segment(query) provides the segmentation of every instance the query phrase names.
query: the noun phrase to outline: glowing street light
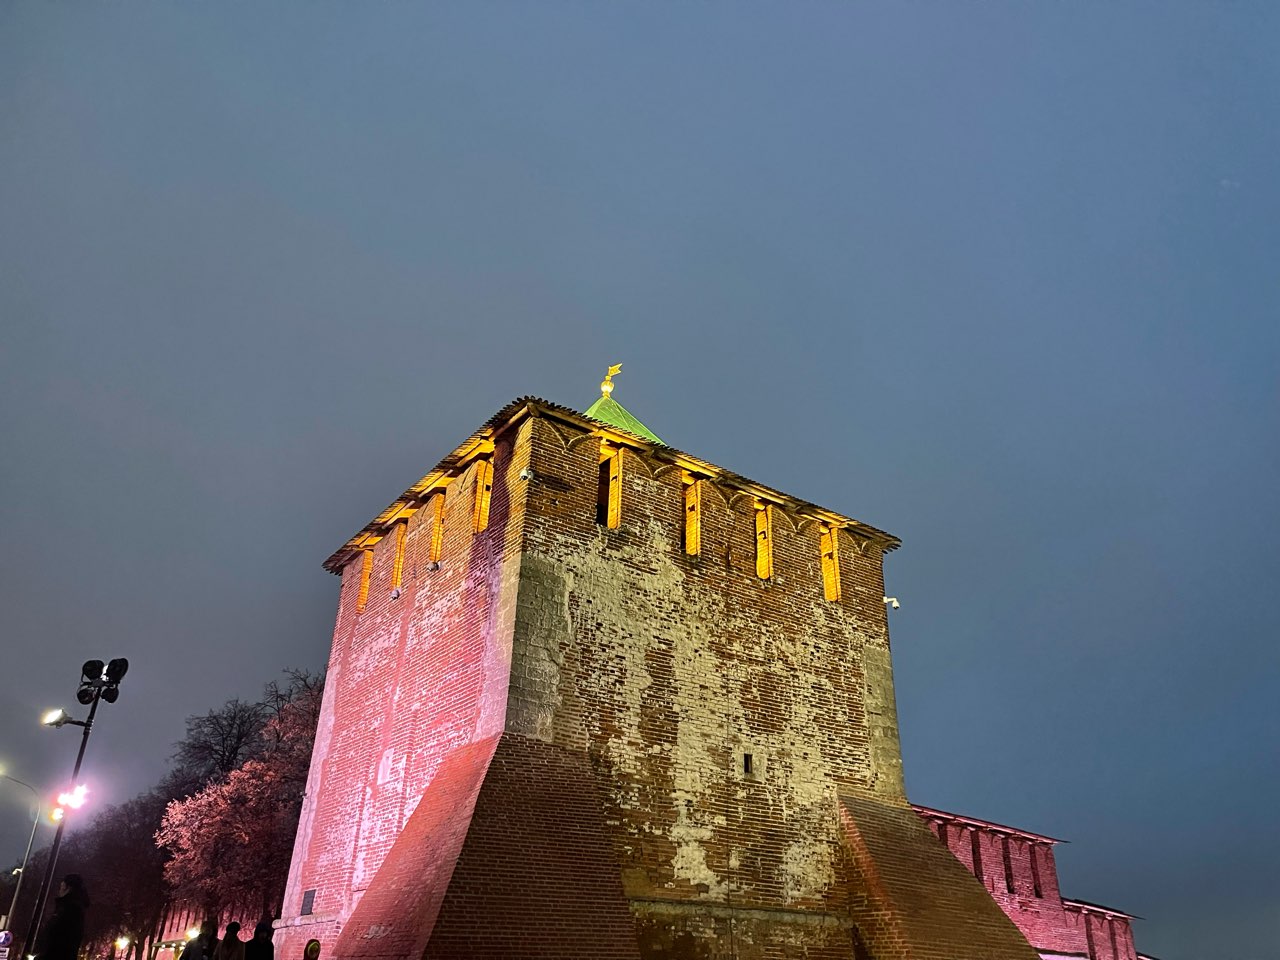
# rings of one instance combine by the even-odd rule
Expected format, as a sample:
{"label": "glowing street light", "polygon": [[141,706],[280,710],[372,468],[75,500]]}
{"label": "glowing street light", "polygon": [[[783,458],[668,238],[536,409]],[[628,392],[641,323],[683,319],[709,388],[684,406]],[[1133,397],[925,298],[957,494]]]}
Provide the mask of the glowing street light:
{"label": "glowing street light", "polygon": [[26,782],[11,776],[0,770],[0,778],[19,785],[30,791],[36,800],[36,805],[32,828],[25,854],[21,865],[13,870],[11,875],[17,877],[12,900],[8,912],[4,918],[4,925],[7,927],[11,921],[26,874],[26,869],[30,856],[38,826],[41,820],[41,814],[42,806],[40,794],[33,786]]}
{"label": "glowing street light", "polygon": [[115,945],[117,949],[123,952],[128,948],[131,942],[127,936],[120,936],[115,941]]}
{"label": "glowing street light", "polygon": [[[112,704],[118,699],[119,685],[129,668],[128,659],[118,657],[105,664],[100,660],[88,660],[83,665],[76,701],[90,708],[85,721],[73,720],[61,709],[48,711],[42,718],[43,723],[54,728],[70,724],[82,727],[83,732],[71,779],[72,784],[77,782],[98,707],[102,700]],[[88,790],[82,786],[76,786],[68,793],[59,796],[59,806],[54,815],[58,824],[45,867],[44,875],[22,953],[30,955],[39,931],[51,889],[61,843],[66,824],[65,808],[75,809],[83,805]]]}
{"label": "glowing street light", "polygon": [[192,927],[186,931],[186,938],[188,941],[193,940],[200,935],[200,928],[196,927]]}
{"label": "glowing street light", "polygon": [[50,819],[59,824],[65,816],[67,808],[77,810],[84,806],[87,798],[88,788],[83,785],[78,785],[72,791],[60,793],[57,798],[57,805],[50,811]]}
{"label": "glowing street light", "polygon": [[73,809],[80,809],[86,801],[88,789],[85,785],[81,784],[76,786],[72,791],[59,794],[57,799],[59,804],[64,807],[69,807]]}

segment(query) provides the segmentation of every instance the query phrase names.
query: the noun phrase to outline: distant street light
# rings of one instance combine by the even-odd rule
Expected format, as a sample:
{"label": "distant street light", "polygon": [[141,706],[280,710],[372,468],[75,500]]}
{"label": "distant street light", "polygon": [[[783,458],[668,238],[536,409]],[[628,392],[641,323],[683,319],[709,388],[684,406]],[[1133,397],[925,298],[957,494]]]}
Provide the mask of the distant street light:
{"label": "distant street light", "polygon": [[[83,663],[81,680],[77,695],[78,703],[91,707],[85,721],[72,720],[62,709],[47,712],[41,720],[47,725],[57,727],[70,724],[82,727],[83,733],[71,779],[74,788],[66,796],[80,799],[78,804],[64,804],[75,807],[83,804],[86,791],[82,786],[76,786],[97,709],[102,700],[112,704],[117,700],[119,684],[127,672],[129,665],[127,658],[118,658],[105,664],[100,660],[90,660]],[[59,818],[32,919],[27,932],[22,954],[31,956],[51,889],[66,822],[64,817]]]}
{"label": "distant street light", "polygon": [[39,792],[32,786],[24,781],[0,772],[0,777],[13,783],[19,784],[31,792],[36,797],[36,806],[31,833],[21,866],[15,869],[12,875],[17,875],[18,878],[8,912],[0,921],[0,928],[7,928],[10,919],[16,910],[18,899],[26,873],[26,869],[33,845],[35,836],[41,817],[41,800]]}

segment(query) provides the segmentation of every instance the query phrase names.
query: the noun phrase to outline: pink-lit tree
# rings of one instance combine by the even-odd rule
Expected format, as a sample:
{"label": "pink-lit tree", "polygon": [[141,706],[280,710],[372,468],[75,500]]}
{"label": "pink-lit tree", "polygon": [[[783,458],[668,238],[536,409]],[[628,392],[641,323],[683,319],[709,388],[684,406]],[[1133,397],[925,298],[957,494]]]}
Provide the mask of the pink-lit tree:
{"label": "pink-lit tree", "polygon": [[196,901],[212,913],[230,908],[247,915],[274,916],[283,893],[305,784],[323,687],[322,679],[296,672],[287,686],[271,685],[265,705],[269,716],[262,728],[257,753],[192,795],[169,803],[155,841],[170,854],[164,875],[175,891]]}

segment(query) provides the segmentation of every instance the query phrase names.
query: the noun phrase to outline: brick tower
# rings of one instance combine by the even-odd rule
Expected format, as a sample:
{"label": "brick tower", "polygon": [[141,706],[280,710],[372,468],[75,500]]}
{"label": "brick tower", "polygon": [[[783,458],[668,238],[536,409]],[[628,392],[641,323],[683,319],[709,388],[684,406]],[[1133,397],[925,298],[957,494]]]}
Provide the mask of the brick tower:
{"label": "brick tower", "polygon": [[611,398],[611,376],[586,415],[529,397],[507,406],[326,561],[342,582],[326,692],[277,940],[281,960],[294,960],[310,938],[321,941],[322,956],[344,958],[589,958],[1029,960],[1037,956],[984,890],[911,809],[904,794],[883,594],[882,556],[899,544],[892,535],[673,450]]}

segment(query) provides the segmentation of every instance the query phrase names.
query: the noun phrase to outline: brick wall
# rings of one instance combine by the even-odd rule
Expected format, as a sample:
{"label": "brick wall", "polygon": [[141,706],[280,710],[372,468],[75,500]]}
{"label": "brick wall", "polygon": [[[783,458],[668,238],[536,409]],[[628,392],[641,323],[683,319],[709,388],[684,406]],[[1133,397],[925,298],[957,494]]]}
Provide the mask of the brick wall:
{"label": "brick wall", "polygon": [[[822,526],[840,518],[703,464],[701,553],[690,557],[683,546],[685,471],[700,463],[597,428],[577,415],[527,416],[515,405],[492,420],[494,479],[491,525],[479,534],[471,526],[475,466],[450,460],[440,569],[425,560],[435,525],[426,485],[383,516],[387,524],[410,509],[401,597],[390,596],[396,538],[375,525],[337,555],[345,566],[326,697],[278,940],[281,956],[292,956],[313,935],[337,957],[532,957],[807,958],[984,956],[1026,957],[1027,945],[994,906],[971,931],[980,941],[947,940],[945,918],[991,901],[920,823],[908,843],[929,881],[900,877],[891,853],[911,814],[904,795],[883,595],[882,550],[893,538],[852,522],[837,534],[841,597],[827,600],[821,573]],[[621,445],[621,519],[616,530],[596,523],[601,435]],[[756,571],[757,508],[769,505],[774,566],[767,580]],[[372,546],[368,601],[359,611],[364,548]],[[314,891],[313,915],[300,914],[306,891]]]}
{"label": "brick wall", "polygon": [[[993,823],[922,807],[914,810],[934,835],[941,841],[965,870],[975,875],[996,905],[1008,916],[1035,949],[1045,957],[1066,955],[1088,957],[1092,960],[1137,960],[1130,917],[1119,911],[1086,902],[1064,899],[1060,893],[1053,845],[1060,841]],[[978,870],[973,855],[975,844],[980,852]],[[1006,871],[1004,853],[1007,847],[1010,870]],[[1009,890],[1009,873],[1013,882]]]}
{"label": "brick wall", "polygon": [[1066,899],[1063,903],[1068,924],[1072,927],[1091,960],[1136,960],[1138,955],[1134,941],[1130,917],[1117,911],[1097,905]]}
{"label": "brick wall", "polygon": [[[462,470],[444,491],[442,560],[434,571],[428,556],[436,520],[430,503],[409,517],[400,597],[392,599],[391,582],[396,537],[389,535],[374,545],[367,604],[358,611],[363,561],[358,556],[345,566],[325,694],[277,941],[280,956],[298,956],[308,938],[319,938],[326,956],[449,753],[500,733],[504,724],[510,653],[510,635],[519,565],[519,515],[506,495],[525,460],[516,454],[517,435],[496,444],[491,457],[497,477],[487,530],[477,534],[473,528],[474,465]],[[308,890],[314,891],[311,915],[300,914]]]}
{"label": "brick wall", "polygon": [[[842,836],[836,807],[840,787],[901,796],[902,788],[885,626],[879,549],[849,537],[841,545],[842,601],[823,599],[818,525],[775,511],[773,527],[774,576],[766,582],[755,574],[755,500],[709,483],[702,497],[702,555],[689,558],[682,549],[683,482],[679,471],[626,449],[623,454],[622,524],[610,531],[595,523],[595,478],[600,442],[590,435],[566,436],[542,420],[535,425],[531,462],[538,481],[530,490],[515,639],[509,729],[589,752],[602,773],[624,888],[639,921],[642,941],[659,956],[740,956],[748,942],[770,941],[763,931],[789,929],[772,955],[803,955],[802,950],[828,950],[834,923],[844,957],[850,952],[846,889],[836,867]],[[768,922],[738,922],[737,911],[770,911]]]}
{"label": "brick wall", "polygon": [[848,834],[857,875],[852,915],[869,952],[878,960],[948,960],[973,956],[991,960],[1036,960],[1037,954],[980,883],[940,843],[908,805],[879,798],[847,795],[841,801],[844,826]]}

